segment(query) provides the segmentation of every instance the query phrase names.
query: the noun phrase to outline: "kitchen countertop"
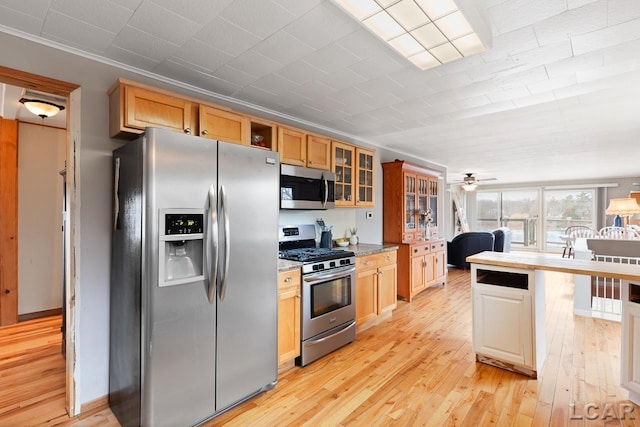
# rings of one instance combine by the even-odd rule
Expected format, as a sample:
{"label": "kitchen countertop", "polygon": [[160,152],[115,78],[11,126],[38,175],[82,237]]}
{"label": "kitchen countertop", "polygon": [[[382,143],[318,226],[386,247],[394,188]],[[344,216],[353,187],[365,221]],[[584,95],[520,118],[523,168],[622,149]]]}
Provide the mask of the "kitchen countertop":
{"label": "kitchen countertop", "polygon": [[[354,252],[356,257],[363,256],[390,251],[397,250],[399,246],[392,244],[370,244],[363,243],[356,245],[350,245],[346,247],[338,247],[334,248]],[[302,266],[302,262],[280,259],[278,261],[278,272],[293,270]]]}
{"label": "kitchen countertop", "polygon": [[335,249],[341,249],[354,252],[356,257],[369,255],[379,253],[396,250],[398,250],[398,246],[394,244],[372,244],[362,243],[357,245],[350,245],[346,247],[338,247]]}
{"label": "kitchen countertop", "polygon": [[519,252],[498,252],[486,251],[467,257],[466,261],[474,264],[491,265],[525,269],[555,271],[559,272],[604,277],[628,280],[640,280],[640,267],[637,265],[605,262],[567,258],[560,258],[559,255],[554,254]]}

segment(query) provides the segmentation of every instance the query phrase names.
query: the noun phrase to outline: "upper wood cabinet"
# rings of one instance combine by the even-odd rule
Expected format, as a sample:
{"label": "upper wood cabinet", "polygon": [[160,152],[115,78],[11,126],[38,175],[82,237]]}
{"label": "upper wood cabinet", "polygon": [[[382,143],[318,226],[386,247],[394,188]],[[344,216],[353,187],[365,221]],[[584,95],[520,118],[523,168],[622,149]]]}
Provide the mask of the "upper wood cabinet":
{"label": "upper wood cabinet", "polygon": [[306,166],[306,133],[294,129],[283,127],[278,127],[278,151],[280,154],[280,159],[281,163],[289,164],[299,166]]}
{"label": "upper wood cabinet", "polygon": [[317,169],[330,170],[331,166],[331,141],[327,138],[315,135],[307,135],[307,166],[313,168]]}
{"label": "upper wood cabinet", "polygon": [[270,150],[277,151],[277,126],[275,123],[268,121],[254,118],[250,118],[250,142],[251,146]]}
{"label": "upper wood cabinet", "polygon": [[354,207],[354,192],[355,158],[356,147],[351,145],[336,141],[332,141],[332,153],[331,157],[332,171],[336,174],[335,183],[335,207]]}
{"label": "upper wood cabinet", "polygon": [[337,141],[331,141],[331,163],[332,169],[336,175],[335,189],[336,207],[374,207],[374,151],[355,146]]}
{"label": "upper wood cabinet", "polygon": [[[395,161],[382,164],[384,176],[383,196],[384,200],[383,217],[383,238],[385,242],[406,243],[423,240],[432,236],[427,236],[427,228],[438,226],[438,179],[436,173],[426,168],[403,161]],[[430,227],[428,227],[428,221],[429,209],[431,217]]]}
{"label": "upper wood cabinet", "polygon": [[239,114],[219,109],[204,105],[201,105],[199,114],[200,124],[199,136],[222,141],[245,145],[250,145],[248,130],[249,132],[249,118]]}
{"label": "upper wood cabinet", "polygon": [[109,90],[110,114],[110,137],[123,137],[131,139],[142,133],[147,126],[153,126],[165,128],[179,132],[189,133],[193,134],[197,126],[197,116],[194,116],[194,109],[197,110],[197,105],[187,100],[138,87],[127,85],[119,81]]}
{"label": "upper wood cabinet", "polygon": [[326,170],[330,170],[331,162],[331,144],[330,139],[316,135],[308,134],[303,131],[291,128],[283,127],[278,127],[278,148],[281,163]]}
{"label": "upper wood cabinet", "polygon": [[357,175],[356,188],[356,207],[370,207],[374,206],[374,152],[363,148],[357,147],[356,150],[356,157],[357,161],[356,166]]}

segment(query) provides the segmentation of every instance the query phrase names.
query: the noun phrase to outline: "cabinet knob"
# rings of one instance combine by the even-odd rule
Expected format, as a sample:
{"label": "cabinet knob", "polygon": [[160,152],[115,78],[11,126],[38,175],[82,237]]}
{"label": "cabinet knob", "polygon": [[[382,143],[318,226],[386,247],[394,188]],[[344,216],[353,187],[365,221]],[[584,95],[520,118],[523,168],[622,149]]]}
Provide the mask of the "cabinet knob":
{"label": "cabinet knob", "polygon": [[364,265],[368,265],[369,264],[369,260],[365,260],[363,263]]}
{"label": "cabinet knob", "polygon": [[388,261],[391,259],[389,255],[387,255],[386,258],[387,262]]}
{"label": "cabinet knob", "polygon": [[297,297],[296,298],[300,299],[301,297],[301,295],[299,294],[295,296]]}
{"label": "cabinet knob", "polygon": [[310,160],[309,163],[311,166],[313,164],[313,160]]}
{"label": "cabinet knob", "polygon": [[5,289],[4,292],[6,294],[10,294],[11,291],[9,289]]}
{"label": "cabinet knob", "polygon": [[184,129],[184,133],[187,134],[191,134],[191,128],[188,127]]}
{"label": "cabinet knob", "polygon": [[284,280],[284,282],[288,283],[292,282],[292,278],[290,277],[286,277]]}
{"label": "cabinet knob", "polygon": [[208,129],[207,131],[206,129],[202,131],[202,135],[208,135],[209,131],[208,133]]}
{"label": "cabinet knob", "polygon": [[418,249],[415,249],[413,250],[415,254],[416,253],[418,252]]}

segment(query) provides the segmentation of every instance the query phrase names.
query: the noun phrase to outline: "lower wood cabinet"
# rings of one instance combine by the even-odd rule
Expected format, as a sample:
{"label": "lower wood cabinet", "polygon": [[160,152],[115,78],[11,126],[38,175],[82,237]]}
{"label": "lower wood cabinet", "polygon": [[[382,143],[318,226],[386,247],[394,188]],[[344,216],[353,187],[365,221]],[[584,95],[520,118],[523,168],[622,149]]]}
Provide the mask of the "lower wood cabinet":
{"label": "lower wood cabinet", "polygon": [[435,284],[444,284],[446,280],[446,242],[443,238],[416,243],[399,245],[398,262],[398,296],[406,301],[410,301],[417,294],[427,288]]}
{"label": "lower wood cabinet", "polygon": [[278,361],[279,364],[292,360],[300,355],[301,331],[301,278],[299,269],[280,272],[278,276]]}
{"label": "lower wood cabinet", "polygon": [[369,321],[396,308],[397,304],[397,251],[388,251],[356,258],[356,324],[359,329]]}

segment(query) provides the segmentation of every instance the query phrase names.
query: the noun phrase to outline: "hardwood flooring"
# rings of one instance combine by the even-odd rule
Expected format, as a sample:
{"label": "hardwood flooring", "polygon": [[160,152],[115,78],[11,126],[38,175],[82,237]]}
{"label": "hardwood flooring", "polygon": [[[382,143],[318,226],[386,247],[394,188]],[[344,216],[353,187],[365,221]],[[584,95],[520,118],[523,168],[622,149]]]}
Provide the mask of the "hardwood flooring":
{"label": "hardwood flooring", "polygon": [[[303,368],[295,367],[282,374],[275,389],[257,396],[208,422],[206,426],[339,426],[415,425],[502,426],[588,426],[593,425],[640,426],[640,408],[628,401],[628,393],[619,386],[621,325],[611,321],[573,316],[573,283],[571,274],[547,273],[547,358],[537,380],[476,362],[471,343],[471,297],[469,272],[451,269],[447,285],[427,289],[410,303],[400,302],[390,318],[360,333],[355,342]],[[47,400],[60,402],[58,411],[63,409],[63,374],[56,380],[45,380],[45,373],[63,372],[63,361],[54,362],[55,355],[47,355],[47,340],[42,340],[43,350],[29,350],[50,358],[29,369],[20,369],[22,343],[13,351],[4,347],[12,341],[0,328],[0,426],[43,425],[118,425],[109,409],[85,415],[80,419],[70,419],[57,412],[46,415],[49,408]],[[39,397],[27,397],[19,388],[23,383]],[[53,391],[50,382],[59,386],[59,392]],[[31,412],[25,411],[29,406],[40,408]]]}

